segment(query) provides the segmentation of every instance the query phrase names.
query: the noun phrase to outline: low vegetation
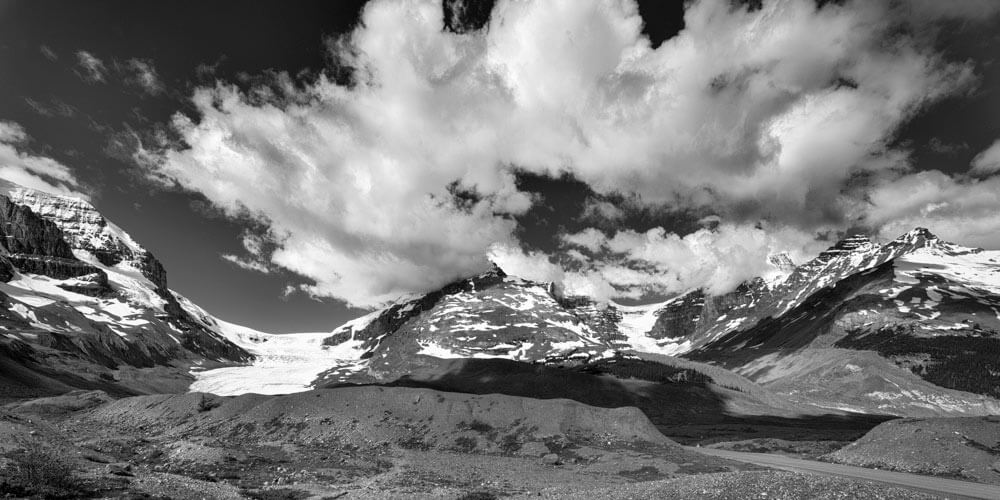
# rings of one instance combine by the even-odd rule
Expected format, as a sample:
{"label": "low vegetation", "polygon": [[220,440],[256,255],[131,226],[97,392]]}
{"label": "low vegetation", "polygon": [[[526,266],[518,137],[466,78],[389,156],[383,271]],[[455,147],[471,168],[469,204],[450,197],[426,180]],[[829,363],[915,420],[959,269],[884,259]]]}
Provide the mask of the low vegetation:
{"label": "low vegetation", "polygon": [[[1000,334],[985,331],[975,336],[944,335],[932,337],[913,336],[913,326],[897,326],[871,332],[860,330],[850,331],[847,336],[836,343],[836,347],[875,351],[900,365],[909,368],[913,373],[938,386],[1000,398]],[[923,358],[925,362],[913,363],[913,358]]]}
{"label": "low vegetation", "polygon": [[87,486],[77,473],[76,467],[68,460],[66,452],[37,438],[18,439],[18,450],[9,455],[9,461],[3,468],[0,481],[0,495],[11,497],[72,498],[89,496]]}

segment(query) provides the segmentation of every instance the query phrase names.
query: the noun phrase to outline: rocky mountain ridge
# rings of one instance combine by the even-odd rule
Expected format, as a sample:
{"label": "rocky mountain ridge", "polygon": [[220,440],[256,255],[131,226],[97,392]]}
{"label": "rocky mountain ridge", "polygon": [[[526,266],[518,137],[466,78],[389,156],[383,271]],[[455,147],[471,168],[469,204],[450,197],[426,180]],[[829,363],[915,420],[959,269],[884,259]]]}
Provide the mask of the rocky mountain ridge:
{"label": "rocky mountain ridge", "polygon": [[[988,413],[1000,407],[992,388],[1000,385],[992,374],[1000,372],[989,360],[975,375],[977,381],[956,380],[954,369],[971,358],[959,345],[973,343],[988,352],[994,352],[1000,320],[1000,253],[967,248],[942,241],[925,229],[919,228],[881,246],[862,236],[851,236],[838,242],[809,262],[788,269],[785,278],[769,282],[759,278],[744,283],[728,294],[714,297],[696,289],[661,303],[643,306],[599,305],[585,299],[559,296],[551,285],[508,277],[498,268],[482,276],[461,281],[420,298],[403,301],[338,327],[324,342],[327,346],[351,347],[352,356],[326,372],[320,380],[349,382],[390,380],[424,365],[424,356],[435,358],[505,359],[533,363],[586,363],[629,352],[681,356],[726,367],[798,400],[825,401],[828,407],[889,414]],[[888,348],[894,338],[910,346],[910,351]],[[834,373],[847,366],[848,373]]]}
{"label": "rocky mountain ridge", "polygon": [[[0,356],[5,366],[1,374],[8,392],[28,391],[59,392],[71,388],[103,388],[115,393],[141,392],[158,387],[169,388],[184,385],[189,365],[222,362],[246,362],[251,355],[222,336],[207,315],[168,288],[165,271],[159,261],[83,199],[46,194],[4,181],[0,183]],[[151,377],[140,377],[141,369],[163,372]]]}
{"label": "rocky mountain ridge", "polygon": [[[781,398],[838,410],[902,415],[984,413],[999,411],[1000,295],[1000,252],[966,248],[942,241],[925,229],[917,229],[881,246],[862,236],[844,238],[809,262],[793,267],[785,255],[772,257],[784,278],[750,280],[723,296],[693,290],[657,304],[628,306],[560,295],[554,286],[509,276],[499,267],[421,296],[410,297],[325,333],[276,336],[221,322],[168,287],[166,273],[156,258],[82,199],[45,194],[3,182],[0,188],[0,350],[8,387],[42,387],[55,393],[70,388],[104,388],[123,393],[185,390],[191,383],[191,369],[199,387],[225,393],[294,391],[318,384],[387,383],[419,373],[432,374],[448,360],[481,360],[570,367],[601,366],[639,354],[679,356],[725,369]],[[244,367],[223,368],[219,363],[243,363]]]}

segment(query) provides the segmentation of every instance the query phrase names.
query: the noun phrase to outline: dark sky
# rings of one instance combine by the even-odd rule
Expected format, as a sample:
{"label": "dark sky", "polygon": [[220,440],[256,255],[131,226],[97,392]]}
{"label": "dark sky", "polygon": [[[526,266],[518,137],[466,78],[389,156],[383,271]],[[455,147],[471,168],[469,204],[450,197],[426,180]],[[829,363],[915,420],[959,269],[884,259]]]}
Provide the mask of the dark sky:
{"label": "dark sky", "polygon": [[[248,272],[219,258],[222,253],[241,253],[240,237],[245,225],[221,216],[199,195],[150,183],[135,164],[123,158],[117,145],[162,126],[178,111],[191,111],[187,100],[196,85],[209,83],[214,78],[235,82],[273,70],[315,74],[329,65],[323,40],[353,29],[364,1],[353,0],[279,2],[275,1],[203,1],[137,2],[132,0],[100,1],[0,0],[0,119],[19,123],[31,138],[27,149],[70,166],[92,196],[96,207],[154,253],[166,266],[170,286],[221,318],[271,332],[329,330],[363,311],[351,310],[331,299],[315,300],[300,293],[282,297],[286,285],[301,283],[303,279],[285,271],[268,274]],[[965,170],[971,158],[1000,135],[1000,66],[989,48],[996,47],[1000,29],[957,30],[942,38],[944,49],[953,60],[978,59],[980,83],[971,96],[943,101],[911,121],[895,139],[913,145],[915,164],[922,168]],[[561,214],[576,213],[591,193],[585,185],[568,178],[524,177],[520,188],[540,194],[540,202],[520,220],[519,236],[528,248],[551,249],[556,230],[579,230],[587,224]],[[646,32],[655,46],[683,28],[683,1],[639,1]],[[694,230],[699,213],[630,212],[623,224],[639,231],[661,225],[682,233]],[[165,87],[155,96],[127,81],[129,59],[150,61]],[[101,59],[106,67],[105,82],[88,81],[77,63],[77,52],[83,50]]]}

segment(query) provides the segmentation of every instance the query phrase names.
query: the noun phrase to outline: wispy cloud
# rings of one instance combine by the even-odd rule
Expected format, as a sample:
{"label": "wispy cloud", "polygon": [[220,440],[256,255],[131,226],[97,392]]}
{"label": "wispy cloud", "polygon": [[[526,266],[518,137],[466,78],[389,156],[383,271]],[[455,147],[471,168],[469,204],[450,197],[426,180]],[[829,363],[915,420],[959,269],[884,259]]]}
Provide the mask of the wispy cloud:
{"label": "wispy cloud", "polygon": [[980,175],[993,174],[1000,171],[1000,140],[997,140],[986,149],[978,154],[972,161],[972,173]]}
{"label": "wispy cloud", "polygon": [[263,263],[254,260],[248,259],[232,254],[221,254],[220,257],[225,260],[232,263],[245,270],[263,273],[264,274],[269,274],[272,270]]}
{"label": "wispy cloud", "polygon": [[80,185],[70,169],[54,159],[29,153],[25,149],[29,138],[24,129],[17,123],[6,121],[0,121],[0,178],[19,184],[26,187],[56,194],[67,194],[86,198],[87,196],[80,193]]}
{"label": "wispy cloud", "polygon": [[59,58],[57,54],[49,47],[43,44],[39,46],[39,50],[45,57],[51,61],[57,61]]}
{"label": "wispy cloud", "polygon": [[76,54],[78,66],[82,72],[78,72],[83,79],[89,82],[105,82],[105,77],[107,69],[103,61],[88,51],[82,50],[78,50]]}
{"label": "wispy cloud", "polygon": [[147,59],[141,59],[131,58],[121,64],[116,64],[117,69],[123,74],[126,83],[133,85],[141,89],[149,95],[158,95],[165,91],[165,87],[152,61]]}
{"label": "wispy cloud", "polygon": [[244,257],[238,256],[234,254],[224,254],[220,255],[221,258],[236,265],[241,268],[246,270],[269,274],[273,271],[272,267],[268,262],[271,253],[274,249],[275,243],[265,238],[250,231],[244,231],[242,238],[242,245],[247,252],[248,256]]}
{"label": "wispy cloud", "polygon": [[40,115],[50,117],[56,116],[69,117],[75,116],[76,108],[57,98],[50,98],[47,103],[29,97],[25,97],[24,101],[33,111]]}

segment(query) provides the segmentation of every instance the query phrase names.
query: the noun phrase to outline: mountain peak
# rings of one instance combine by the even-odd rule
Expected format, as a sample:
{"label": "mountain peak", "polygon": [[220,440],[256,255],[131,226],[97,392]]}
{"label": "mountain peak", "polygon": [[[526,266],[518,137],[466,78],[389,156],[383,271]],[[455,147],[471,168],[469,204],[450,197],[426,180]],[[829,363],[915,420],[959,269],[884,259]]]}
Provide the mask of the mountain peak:
{"label": "mountain peak", "polygon": [[490,261],[490,270],[481,276],[495,276],[501,278],[507,277],[507,274],[503,270],[496,262]]}
{"label": "mountain peak", "polygon": [[914,250],[928,246],[938,246],[943,242],[926,228],[922,227],[917,227],[912,230],[898,237],[886,245],[887,248],[894,249],[904,248],[908,251]]}
{"label": "mountain peak", "polygon": [[912,230],[908,232],[900,237],[902,239],[911,239],[922,238],[928,240],[938,240],[939,238],[935,235],[928,229],[923,227],[917,227]]}

